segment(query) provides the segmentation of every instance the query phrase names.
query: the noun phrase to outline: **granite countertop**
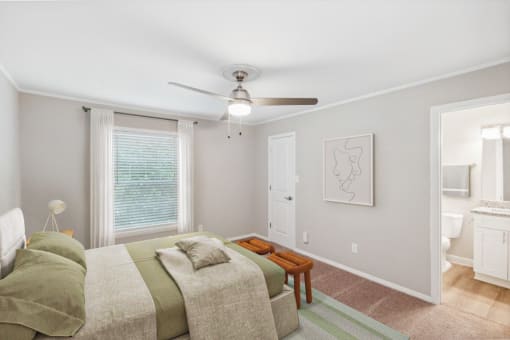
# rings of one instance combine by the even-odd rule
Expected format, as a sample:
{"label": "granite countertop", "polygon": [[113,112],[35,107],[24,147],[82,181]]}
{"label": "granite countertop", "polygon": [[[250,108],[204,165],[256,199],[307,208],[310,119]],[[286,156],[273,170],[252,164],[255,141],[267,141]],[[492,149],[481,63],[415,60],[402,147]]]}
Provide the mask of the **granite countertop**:
{"label": "granite countertop", "polygon": [[473,213],[488,215],[497,216],[510,217],[510,208],[489,207],[484,206],[480,206],[471,210],[472,214]]}

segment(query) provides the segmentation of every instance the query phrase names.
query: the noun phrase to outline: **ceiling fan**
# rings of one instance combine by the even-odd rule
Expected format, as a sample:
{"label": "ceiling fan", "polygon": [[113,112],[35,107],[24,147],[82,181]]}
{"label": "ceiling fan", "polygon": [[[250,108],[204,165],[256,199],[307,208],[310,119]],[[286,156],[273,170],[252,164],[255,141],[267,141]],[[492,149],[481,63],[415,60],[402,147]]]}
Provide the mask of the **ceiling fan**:
{"label": "ceiling fan", "polygon": [[319,102],[317,98],[251,98],[250,94],[243,86],[243,82],[256,79],[262,73],[256,68],[249,65],[234,64],[225,68],[222,75],[228,80],[237,82],[237,87],[233,89],[229,96],[226,96],[197,88],[176,82],[168,82],[168,84],[218,98],[228,102],[227,112],[219,119],[224,120],[229,119],[229,115],[240,117],[249,115],[253,106],[298,105],[315,105]]}

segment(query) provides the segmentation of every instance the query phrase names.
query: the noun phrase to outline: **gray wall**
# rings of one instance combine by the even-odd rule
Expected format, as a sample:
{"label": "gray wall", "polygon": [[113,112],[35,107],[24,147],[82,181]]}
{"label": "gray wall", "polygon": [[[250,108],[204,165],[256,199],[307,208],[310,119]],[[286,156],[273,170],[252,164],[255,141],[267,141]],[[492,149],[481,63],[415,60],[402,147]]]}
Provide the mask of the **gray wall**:
{"label": "gray wall", "polygon": [[19,206],[20,200],[19,163],[18,108],[18,95],[16,90],[0,71],[0,165],[0,214]]}
{"label": "gray wall", "polygon": [[[27,228],[27,235],[42,228],[48,213],[46,204],[51,199],[62,199],[69,205],[66,211],[57,217],[61,228],[74,228],[78,239],[88,247],[89,239],[89,115],[81,110],[81,106],[87,103],[28,94],[20,94],[20,110],[22,207],[25,213]],[[195,131],[195,225],[202,224],[205,230],[216,232],[227,237],[250,232],[253,228],[253,220],[251,212],[253,193],[253,128],[246,128],[244,137],[235,137],[231,140],[226,140],[226,125],[222,123],[201,121]],[[122,241],[140,239],[136,237]]]}
{"label": "gray wall", "polygon": [[195,135],[195,190],[194,194],[195,208],[195,225],[203,224],[205,229],[216,232],[225,237],[237,236],[252,233],[255,227],[253,209],[255,171],[254,166],[254,127],[243,127],[243,135],[232,134],[232,139],[226,139],[226,124],[205,121],[201,121]]}
{"label": "gray wall", "polygon": [[[429,143],[430,110],[431,106],[510,92],[510,63],[499,66],[395,92],[262,125],[256,127],[256,174],[255,213],[256,231],[267,236],[267,136],[290,131],[296,131],[296,171],[301,180],[296,186],[296,209],[297,247],[340,263],[425,294],[430,294],[429,205],[430,194]],[[322,140],[326,138],[361,134],[371,132],[375,134],[374,166],[375,194],[375,207],[364,207],[322,201]],[[359,244],[359,254],[351,254],[351,241]],[[309,244],[303,244],[301,235],[306,230],[309,234]]]}
{"label": "gray wall", "polygon": [[61,228],[75,228],[75,237],[88,247],[89,241],[89,116],[81,110],[81,104],[70,101],[20,93],[21,174],[22,198],[22,206],[28,235],[43,228],[48,213],[47,202],[52,199],[61,199],[67,203],[67,210],[56,217]]}

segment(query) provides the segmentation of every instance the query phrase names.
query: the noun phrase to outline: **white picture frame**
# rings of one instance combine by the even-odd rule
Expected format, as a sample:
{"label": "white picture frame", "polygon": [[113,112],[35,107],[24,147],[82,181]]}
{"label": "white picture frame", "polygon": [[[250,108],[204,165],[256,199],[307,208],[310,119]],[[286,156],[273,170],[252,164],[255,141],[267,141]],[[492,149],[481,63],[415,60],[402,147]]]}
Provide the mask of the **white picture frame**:
{"label": "white picture frame", "polygon": [[373,178],[374,160],[373,154],[374,142],[374,133],[363,134],[345,137],[340,137],[323,140],[323,199],[327,201],[348,204],[368,206],[374,206],[374,182]]}

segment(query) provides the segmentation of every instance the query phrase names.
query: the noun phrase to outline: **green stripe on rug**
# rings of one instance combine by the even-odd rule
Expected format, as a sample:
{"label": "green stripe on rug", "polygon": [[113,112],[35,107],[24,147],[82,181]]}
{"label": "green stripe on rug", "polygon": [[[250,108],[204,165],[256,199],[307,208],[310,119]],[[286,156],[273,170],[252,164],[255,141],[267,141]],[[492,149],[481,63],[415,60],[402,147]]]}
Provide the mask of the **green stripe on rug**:
{"label": "green stripe on rug", "polygon": [[[315,294],[314,298],[318,304],[319,304],[324,308],[334,313],[338,316],[351,322],[359,326],[365,330],[372,334],[378,338],[387,340],[392,338],[387,337],[384,333],[379,332],[376,327],[370,326],[363,322],[351,316],[347,313],[343,311],[339,310],[338,305],[336,308],[328,304],[323,297],[321,298],[318,297],[319,294]],[[313,308],[306,305],[304,305],[304,308]],[[368,321],[376,321],[372,319]],[[313,304],[310,306],[314,306]]]}
{"label": "green stripe on rug", "polygon": [[[342,303],[312,288],[313,298],[313,303],[309,304],[305,303],[305,288],[301,286],[301,291],[302,303],[299,312],[299,316],[301,320],[305,319],[314,325],[313,329],[305,324],[298,330],[288,337],[289,340],[294,339],[300,339],[305,335],[314,337],[318,339],[323,338],[333,338],[350,340],[353,339],[371,339],[408,340],[409,337],[397,331]],[[289,280],[289,286],[293,285],[292,280]]]}
{"label": "green stripe on rug", "polygon": [[306,309],[299,310],[299,314],[304,317],[318,326],[323,330],[327,331],[328,333],[341,339],[350,340],[354,340],[358,339],[347,332],[343,330],[319,315]]}

